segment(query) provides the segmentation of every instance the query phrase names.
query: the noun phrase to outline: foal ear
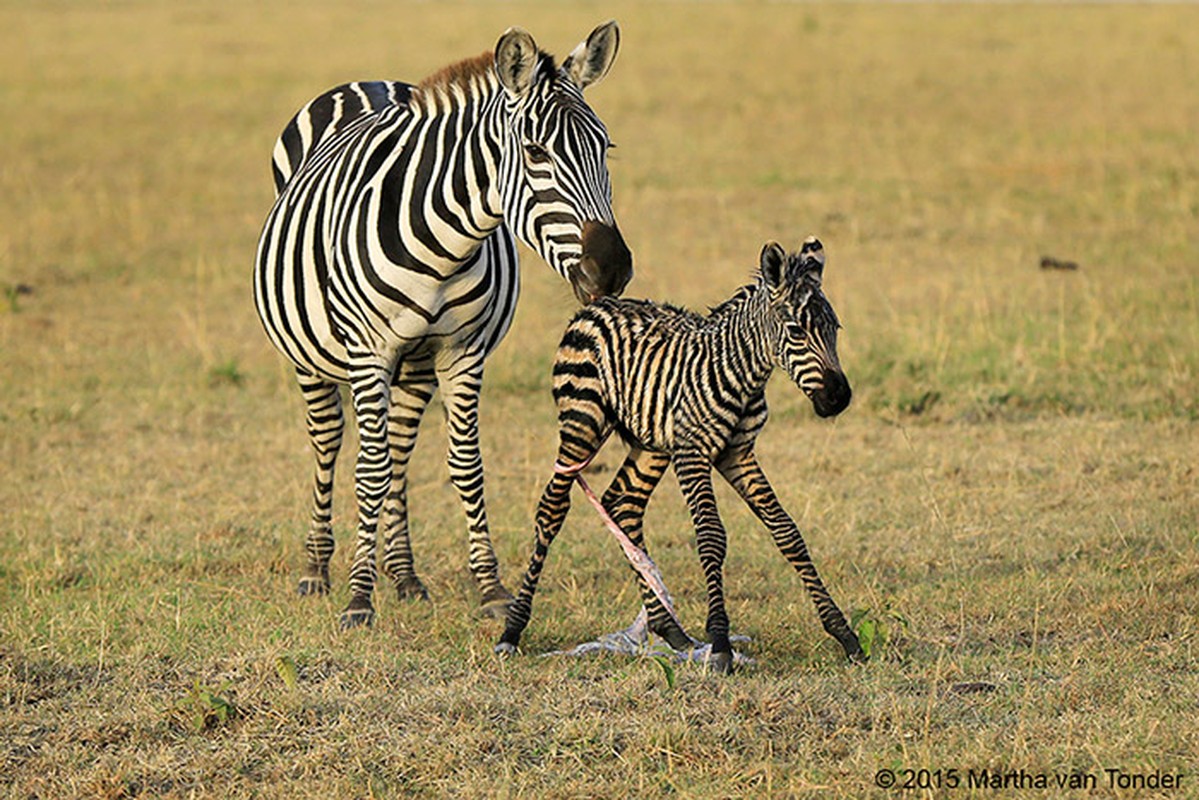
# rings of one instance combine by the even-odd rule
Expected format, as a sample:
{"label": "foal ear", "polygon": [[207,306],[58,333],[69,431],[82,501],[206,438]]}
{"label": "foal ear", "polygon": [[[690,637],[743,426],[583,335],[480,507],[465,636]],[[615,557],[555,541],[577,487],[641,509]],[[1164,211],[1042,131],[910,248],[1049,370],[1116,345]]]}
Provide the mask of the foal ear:
{"label": "foal ear", "polygon": [[821,282],[825,259],[824,249],[820,241],[815,236],[809,236],[804,241],[799,252],[799,262],[800,274],[808,277],[818,284]]}
{"label": "foal ear", "polygon": [[786,260],[786,253],[780,244],[772,241],[767,243],[763,248],[760,254],[760,271],[767,288],[776,289],[782,284],[784,277],[784,268]]}
{"label": "foal ear", "polygon": [[595,28],[585,40],[578,45],[563,62],[562,68],[573,83],[582,90],[602,80],[609,70],[618,52],[620,39],[619,27],[614,19]]}
{"label": "foal ear", "polygon": [[523,97],[532,85],[539,56],[535,41],[527,31],[517,27],[508,29],[498,41],[495,49],[494,60],[495,69],[501,85],[515,100]]}

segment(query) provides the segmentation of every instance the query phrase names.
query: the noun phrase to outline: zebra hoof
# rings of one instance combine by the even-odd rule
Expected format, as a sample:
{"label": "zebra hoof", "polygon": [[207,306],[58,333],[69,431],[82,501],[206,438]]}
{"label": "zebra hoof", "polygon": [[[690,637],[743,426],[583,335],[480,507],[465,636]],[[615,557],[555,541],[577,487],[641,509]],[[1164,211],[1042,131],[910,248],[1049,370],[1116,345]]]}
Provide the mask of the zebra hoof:
{"label": "zebra hoof", "polygon": [[497,587],[485,593],[481,602],[480,612],[483,616],[495,619],[505,619],[509,608],[514,601],[513,597],[502,585]]}
{"label": "zebra hoof", "polygon": [[731,651],[725,651],[723,652],[712,652],[709,658],[707,666],[710,671],[721,674],[728,675],[732,674],[734,667],[734,660]]}
{"label": "zebra hoof", "polygon": [[673,624],[670,624],[659,630],[653,630],[654,633],[666,641],[672,649],[678,652],[688,652],[694,649],[696,645],[695,641],[691,639],[681,627]]}
{"label": "zebra hoof", "polygon": [[494,652],[498,655],[504,657],[512,656],[516,655],[517,651],[516,645],[506,641],[501,641],[494,646]]}
{"label": "zebra hoof", "polygon": [[853,664],[863,664],[869,662],[869,657],[861,648],[858,638],[850,632],[847,636],[837,637],[844,650],[848,661]]}
{"label": "zebra hoof", "polygon": [[361,597],[354,597],[339,618],[339,626],[341,630],[345,631],[361,627],[369,627],[373,624],[374,612],[369,599]]}
{"label": "zebra hoof", "polygon": [[398,597],[401,601],[412,600],[429,601],[429,596],[428,592],[421,581],[414,575],[398,580],[396,584]]}
{"label": "zebra hoof", "polygon": [[506,619],[510,607],[513,601],[510,599],[506,600],[499,600],[483,603],[480,609],[480,614],[484,617],[494,619]]}
{"label": "zebra hoof", "polygon": [[304,576],[298,582],[297,592],[299,596],[320,596],[327,595],[330,590],[330,583],[327,577]]}

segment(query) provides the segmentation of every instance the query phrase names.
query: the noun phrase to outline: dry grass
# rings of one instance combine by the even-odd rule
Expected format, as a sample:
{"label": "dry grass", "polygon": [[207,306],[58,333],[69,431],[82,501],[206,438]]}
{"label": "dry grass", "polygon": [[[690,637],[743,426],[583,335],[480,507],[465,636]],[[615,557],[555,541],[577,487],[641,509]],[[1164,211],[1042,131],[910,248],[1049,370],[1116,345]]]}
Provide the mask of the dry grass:
{"label": "dry grass", "polygon": [[[1199,8],[1180,7],[462,4],[213,3],[0,4],[0,150],[0,464],[0,792],[13,797],[718,796],[893,796],[872,784],[881,767],[1096,774],[1099,795],[1143,796],[1106,785],[1105,768],[1186,773],[1172,797],[1199,796],[1195,454],[1199,449],[1199,162],[1196,157]],[[617,211],[639,267],[631,292],[699,307],[722,299],[747,277],[763,240],[820,235],[830,256],[826,287],[845,324],[841,354],[857,392],[854,407],[833,425],[816,421],[793,389],[777,381],[761,456],[843,607],[868,609],[892,634],[882,656],[863,669],[844,667],[785,563],[729,492],[719,495],[733,542],[727,571],[730,612],[758,665],[726,680],[683,666],[672,689],[654,661],[492,658],[498,623],[475,619],[461,514],[445,475],[439,414],[431,414],[413,465],[414,540],[433,604],[402,605],[384,591],[373,631],[338,634],[348,546],[334,560],[340,592],[325,601],[296,599],[309,465],[298,393],[257,326],[247,280],[258,227],[270,201],[268,150],[282,122],[313,93],[346,78],[419,78],[519,23],[560,54],[606,15],[622,21],[623,51],[610,79],[591,94],[620,146],[613,167]],[[547,365],[572,303],[568,289],[530,257],[516,327],[491,364],[483,411],[494,538],[507,576],[524,568],[531,513],[554,447]],[[584,508],[572,516],[552,558],[525,645],[531,655],[573,643],[631,620],[636,595],[612,545]],[[693,630],[703,629],[702,584],[676,487],[668,480],[648,517],[650,543]],[[338,484],[341,542],[350,538],[348,469]],[[1042,255],[1078,261],[1076,272],[1041,272]],[[949,796],[995,796],[995,791],[961,787]],[[221,720],[215,695],[236,709]]]}

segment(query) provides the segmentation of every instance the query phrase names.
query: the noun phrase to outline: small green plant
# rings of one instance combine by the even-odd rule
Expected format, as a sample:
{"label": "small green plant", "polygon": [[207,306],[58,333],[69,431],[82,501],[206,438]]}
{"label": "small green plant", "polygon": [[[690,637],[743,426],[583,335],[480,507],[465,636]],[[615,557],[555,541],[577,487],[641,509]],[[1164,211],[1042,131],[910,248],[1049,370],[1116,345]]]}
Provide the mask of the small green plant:
{"label": "small green plant", "polygon": [[245,377],[238,365],[236,359],[230,359],[209,368],[208,373],[209,385],[214,386],[228,385],[239,387],[244,383]]}
{"label": "small green plant", "polygon": [[275,659],[275,668],[278,675],[284,684],[288,691],[295,691],[298,685],[298,671],[294,660],[290,655],[282,654]]}
{"label": "small green plant", "polygon": [[664,675],[668,689],[674,689],[676,681],[676,673],[675,668],[670,658],[664,655],[655,655],[651,657],[660,667]]}
{"label": "small green plant", "polygon": [[900,411],[911,416],[919,416],[931,411],[934,406],[941,400],[941,393],[933,390],[927,390],[917,396],[913,395],[902,397],[898,404]]}
{"label": "small green plant", "polygon": [[866,608],[856,609],[851,613],[850,626],[857,636],[863,652],[870,658],[877,658],[893,639],[896,633],[906,631],[910,625],[906,617],[894,609],[887,603],[879,614],[874,609]]}
{"label": "small green plant", "polygon": [[28,286],[24,284],[14,284],[4,286],[4,295],[8,305],[8,309],[11,313],[15,314],[20,312],[19,300],[20,296],[32,294],[33,290]]}
{"label": "small green plant", "polygon": [[236,719],[242,714],[233,702],[224,696],[230,686],[227,682],[215,690],[201,684],[200,680],[196,679],[191,689],[172,709],[173,716],[182,724],[197,733],[212,729]]}

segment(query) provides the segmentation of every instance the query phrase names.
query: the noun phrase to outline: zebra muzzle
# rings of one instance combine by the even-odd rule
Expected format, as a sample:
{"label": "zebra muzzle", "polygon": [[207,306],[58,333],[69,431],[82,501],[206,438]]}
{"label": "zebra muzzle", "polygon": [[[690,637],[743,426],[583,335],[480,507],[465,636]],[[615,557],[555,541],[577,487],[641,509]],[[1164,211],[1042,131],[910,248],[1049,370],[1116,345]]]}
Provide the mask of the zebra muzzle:
{"label": "zebra muzzle", "polygon": [[852,391],[849,383],[844,373],[829,370],[824,373],[822,381],[822,387],[809,395],[817,415],[824,418],[831,417],[841,413],[849,406],[852,396]]}
{"label": "zebra muzzle", "polygon": [[589,221],[584,223],[582,234],[582,256],[571,272],[572,285],[581,302],[587,303],[600,297],[620,294],[632,277],[632,255],[617,227],[600,222]]}

